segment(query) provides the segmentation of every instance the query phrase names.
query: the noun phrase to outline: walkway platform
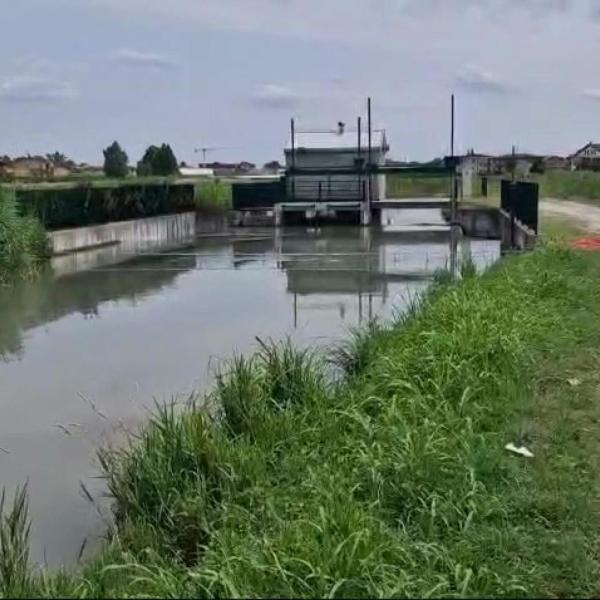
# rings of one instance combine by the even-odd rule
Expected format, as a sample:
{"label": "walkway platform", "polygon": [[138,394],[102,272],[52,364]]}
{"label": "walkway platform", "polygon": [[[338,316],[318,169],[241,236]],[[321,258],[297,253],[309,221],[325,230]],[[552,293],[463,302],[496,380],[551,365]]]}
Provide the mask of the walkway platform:
{"label": "walkway platform", "polygon": [[373,202],[371,206],[373,210],[392,209],[443,209],[450,208],[451,202],[449,198],[443,198],[427,197],[425,198],[405,198],[385,199],[387,200]]}

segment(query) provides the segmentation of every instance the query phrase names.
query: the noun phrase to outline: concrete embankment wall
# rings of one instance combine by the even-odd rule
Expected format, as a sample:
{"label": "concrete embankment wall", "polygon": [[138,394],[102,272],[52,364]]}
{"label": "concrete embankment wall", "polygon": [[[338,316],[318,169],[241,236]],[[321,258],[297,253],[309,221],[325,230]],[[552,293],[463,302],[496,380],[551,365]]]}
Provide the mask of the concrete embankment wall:
{"label": "concrete embankment wall", "polygon": [[115,264],[141,252],[157,249],[163,250],[184,244],[200,234],[222,233],[227,227],[225,213],[207,213],[187,212],[170,215],[160,216],[50,232],[49,236],[54,256],[52,262],[54,271],[60,274]]}
{"label": "concrete embankment wall", "polygon": [[[535,232],[516,219],[511,219],[510,215],[501,209],[492,207],[467,206],[458,208],[457,215],[457,220],[464,232],[468,237],[491,239],[501,239],[503,247],[520,250],[528,250],[534,247],[537,237]],[[450,210],[445,208],[443,215],[446,221],[450,221],[451,217]]]}
{"label": "concrete embankment wall", "polygon": [[53,231],[49,233],[53,254],[62,254],[116,244],[120,244],[122,248],[137,247],[141,244],[148,243],[160,244],[192,237],[196,232],[196,214],[191,212],[172,215],[123,221],[98,225]]}

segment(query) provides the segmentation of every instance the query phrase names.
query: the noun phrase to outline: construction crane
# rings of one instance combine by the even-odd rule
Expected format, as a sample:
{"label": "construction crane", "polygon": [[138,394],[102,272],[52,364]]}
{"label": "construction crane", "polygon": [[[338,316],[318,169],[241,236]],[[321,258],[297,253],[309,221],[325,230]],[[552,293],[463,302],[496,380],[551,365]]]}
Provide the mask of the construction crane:
{"label": "construction crane", "polygon": [[212,152],[219,150],[227,150],[237,148],[231,146],[227,147],[221,146],[214,146],[212,147],[203,147],[195,148],[194,151],[196,153],[202,152],[203,157],[202,160],[203,164],[206,164],[206,157],[207,153]]}

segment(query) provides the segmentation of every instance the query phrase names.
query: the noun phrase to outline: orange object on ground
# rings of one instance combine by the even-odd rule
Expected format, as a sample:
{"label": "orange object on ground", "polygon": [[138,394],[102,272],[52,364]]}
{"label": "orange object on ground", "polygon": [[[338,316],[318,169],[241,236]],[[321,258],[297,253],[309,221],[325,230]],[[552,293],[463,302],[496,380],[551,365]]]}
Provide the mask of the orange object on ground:
{"label": "orange object on ground", "polygon": [[600,237],[588,237],[586,238],[581,238],[573,241],[572,245],[574,248],[600,251]]}

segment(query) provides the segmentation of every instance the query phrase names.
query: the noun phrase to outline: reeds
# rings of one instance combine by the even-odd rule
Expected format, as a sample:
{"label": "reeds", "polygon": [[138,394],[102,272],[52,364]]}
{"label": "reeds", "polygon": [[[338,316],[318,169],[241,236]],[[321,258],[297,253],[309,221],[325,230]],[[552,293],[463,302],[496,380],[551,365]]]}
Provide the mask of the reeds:
{"label": "reeds", "polygon": [[49,256],[49,246],[46,234],[38,220],[32,217],[19,215],[13,193],[0,189],[0,283],[5,283],[17,277],[27,277],[33,274],[42,266]]}

